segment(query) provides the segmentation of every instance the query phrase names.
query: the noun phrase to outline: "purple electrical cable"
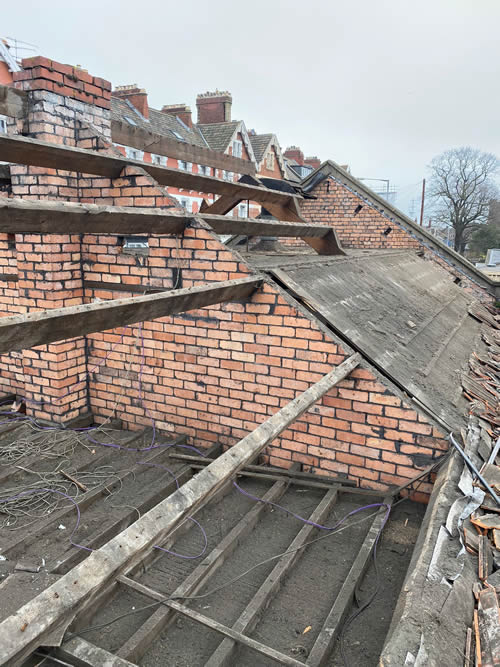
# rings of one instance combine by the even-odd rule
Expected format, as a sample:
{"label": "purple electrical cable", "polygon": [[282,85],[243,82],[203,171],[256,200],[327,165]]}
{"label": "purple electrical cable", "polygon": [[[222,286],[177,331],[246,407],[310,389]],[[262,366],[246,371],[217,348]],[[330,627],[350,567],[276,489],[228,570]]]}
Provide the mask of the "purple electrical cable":
{"label": "purple electrical cable", "polygon": [[174,556],[184,559],[190,560],[199,558],[203,556],[206,552],[208,545],[208,538],[206,532],[198,521],[192,517],[188,517],[186,518],[196,524],[199,528],[203,536],[204,540],[204,545],[202,551],[198,555],[190,556],[183,555],[156,545],[155,544],[154,548]]}
{"label": "purple electrical cable", "polygon": [[291,515],[304,523],[322,530],[330,531],[334,530],[339,526],[347,519],[351,516],[363,510],[383,506],[387,507],[387,512],[381,527],[379,534],[379,537],[390,513],[391,506],[386,503],[375,503],[366,505],[351,511],[335,524],[330,527],[322,525],[305,518],[278,504],[271,501],[264,500],[246,491],[239,486],[235,480],[233,484],[239,492],[253,500],[264,503],[277,508]]}
{"label": "purple electrical cable", "polygon": [[[202,533],[204,540],[204,545],[203,549],[200,554],[193,556],[188,556],[180,554],[164,548],[154,544],[154,548],[158,549],[166,553],[185,559],[196,559],[202,557],[206,552],[208,544],[208,539],[205,531],[201,525],[192,517],[186,517],[191,521],[197,525]],[[178,481],[173,472],[167,467],[161,464],[152,463],[148,462],[138,462],[138,464],[143,465],[148,465],[154,467],[160,468],[166,470],[173,478],[178,490],[180,487]]]}
{"label": "purple electrical cable", "polygon": [[21,492],[21,493],[2,500],[1,498],[0,503],[4,503],[21,498],[21,497],[32,494],[45,492],[54,493],[61,495],[73,503],[77,512],[77,521],[75,526],[70,535],[70,543],[77,548],[92,552],[93,549],[78,544],[73,541],[73,536],[78,529],[80,522],[81,514],[80,509],[76,501],[69,495],[61,491],[54,489],[43,488],[39,489],[33,489]]}

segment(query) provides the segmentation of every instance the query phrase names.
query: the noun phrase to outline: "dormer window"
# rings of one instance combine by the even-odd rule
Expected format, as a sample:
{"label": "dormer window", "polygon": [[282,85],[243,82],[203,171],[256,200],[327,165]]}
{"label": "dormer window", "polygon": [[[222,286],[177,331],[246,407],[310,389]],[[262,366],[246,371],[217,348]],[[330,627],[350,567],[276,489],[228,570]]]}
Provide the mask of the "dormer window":
{"label": "dormer window", "polygon": [[271,151],[267,153],[266,160],[266,168],[269,170],[274,170],[274,153]]}
{"label": "dormer window", "polygon": [[232,146],[232,153],[233,157],[241,158],[242,156],[242,142],[238,140],[234,140]]}

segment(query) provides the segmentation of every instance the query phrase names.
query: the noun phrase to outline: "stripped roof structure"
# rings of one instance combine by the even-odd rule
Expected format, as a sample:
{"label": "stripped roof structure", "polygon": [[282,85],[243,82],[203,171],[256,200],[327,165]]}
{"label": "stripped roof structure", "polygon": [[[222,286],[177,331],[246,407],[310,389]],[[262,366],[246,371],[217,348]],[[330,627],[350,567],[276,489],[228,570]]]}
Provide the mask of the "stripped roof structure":
{"label": "stripped roof structure", "polygon": [[[300,188],[271,189],[250,178],[237,183],[118,157],[101,138],[111,134],[108,83],[93,78],[88,90],[98,110],[87,104],[88,118],[64,116],[66,142],[50,141],[50,120],[56,136],[61,116],[48,112],[40,129],[32,116],[55,94],[48,78],[69,66],[28,60],[20,81],[30,104],[4,104],[13,115],[9,135],[0,137],[0,158],[10,163],[12,191],[0,208],[2,259],[12,272],[0,294],[6,315],[0,319],[2,387],[11,391],[12,425],[41,424],[61,437],[80,418],[92,427],[120,415],[124,427],[136,431],[152,423],[151,439],[132,469],[137,474],[145,451],[158,451],[158,459],[149,459],[155,489],[137,480],[140,503],[112,517],[112,525],[67,546],[68,570],[42,572],[56,577],[0,622],[0,658],[10,664],[53,657],[74,663],[130,665],[130,661],[175,661],[187,654],[190,660],[215,665],[233,662],[237,643],[242,666],[256,663],[245,651],[259,652],[259,659],[299,667],[327,664],[346,625],[358,618],[353,601],[392,515],[398,518],[391,546],[404,534],[405,522],[397,515],[402,493],[426,501],[431,493],[435,469],[457,459],[446,454],[448,429],[474,408],[492,434],[499,432],[495,407],[498,319],[489,305],[478,307],[444,264],[412,243],[401,251],[342,249],[332,226],[303,221]],[[283,476],[325,492],[311,504],[312,515],[298,533],[290,522],[263,515],[262,493],[272,503],[286,490]],[[340,519],[333,506],[338,496],[349,499],[341,512],[354,534],[348,548],[337,547],[339,581],[321,561],[335,562],[335,550],[310,543],[311,531],[327,521],[333,538]],[[305,241],[306,246],[266,256],[232,250],[220,243],[219,233]],[[201,450],[190,458],[186,482],[170,494],[161,475],[174,436]],[[189,527],[213,521],[198,563],[167,574],[153,568],[161,548],[170,551],[163,566],[193,546]],[[291,575],[305,609],[292,610],[300,643],[290,640],[290,589],[279,599],[279,587],[298,562],[318,588],[311,600]],[[195,217],[179,209],[162,187],[172,185],[217,193],[220,197]],[[443,603],[468,580],[444,577],[440,549],[422,564],[422,544],[418,545],[411,574],[433,561],[432,583]],[[403,648],[416,655],[424,627],[401,628],[397,611],[384,659],[389,666],[396,649],[389,644],[397,632],[410,637]],[[269,209],[276,221],[224,217],[244,199],[253,199]],[[166,648],[160,634],[178,614],[203,626],[208,637],[199,652],[191,628],[170,628]],[[19,494],[48,493],[43,470],[44,487],[29,488],[30,472],[23,471],[24,490],[1,498],[10,511],[21,510]],[[279,484],[243,487],[246,506],[228,496],[239,474]],[[81,466],[75,460],[64,482],[78,498],[78,476],[95,454],[85,449]],[[395,602],[369,620],[379,644],[389,625],[376,625]],[[52,183],[54,168],[64,185],[48,193],[60,201],[36,200]],[[129,252],[125,237],[137,234],[146,239],[140,252]],[[99,633],[102,624],[117,623],[118,648],[108,642],[112,633]],[[22,443],[6,434],[4,453],[18,455]],[[60,97],[60,108],[79,99],[80,85]],[[15,135],[19,120],[29,121],[34,137]],[[44,545],[57,527],[50,516],[44,516]],[[238,584],[236,597],[203,601]],[[368,531],[349,517],[368,509]],[[284,504],[298,513],[305,509],[298,494]],[[247,558],[253,541],[260,549],[262,562]],[[104,481],[90,498],[106,496],[111,479]],[[434,536],[439,523],[430,513],[434,546],[444,544]],[[277,633],[276,613],[287,616],[285,626]],[[123,612],[137,621],[133,628],[120,622]],[[78,141],[93,141],[98,150],[81,147]],[[471,345],[481,362],[470,365]],[[457,657],[450,648],[439,664]],[[48,473],[60,480],[60,470],[52,465]],[[274,467],[252,466],[257,457]],[[416,613],[414,600],[408,613],[410,624]],[[21,454],[38,442],[38,431]],[[89,495],[78,499],[87,512]],[[468,365],[476,377],[463,379]],[[25,188],[32,199],[18,201]],[[218,581],[206,581],[219,568]],[[53,548],[50,567],[60,554]],[[37,166],[35,185],[29,167]],[[238,585],[251,572],[248,585]],[[461,624],[457,644],[465,633]]]}

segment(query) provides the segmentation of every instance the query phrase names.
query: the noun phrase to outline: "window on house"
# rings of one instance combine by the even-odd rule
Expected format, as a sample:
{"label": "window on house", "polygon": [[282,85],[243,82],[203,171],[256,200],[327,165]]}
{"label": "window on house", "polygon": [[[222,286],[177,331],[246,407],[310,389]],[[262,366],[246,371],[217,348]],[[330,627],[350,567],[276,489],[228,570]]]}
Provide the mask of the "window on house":
{"label": "window on house", "polygon": [[187,171],[192,171],[192,163],[181,160],[178,160],[178,167],[180,170]]}
{"label": "window on house", "polygon": [[248,216],[248,204],[246,203],[240,203],[238,207],[238,216],[243,218],[247,218]]}
{"label": "window on house", "polygon": [[7,118],[4,116],[0,116],[0,133],[7,133]]}
{"label": "window on house", "polygon": [[203,175],[210,176],[211,174],[211,168],[207,166],[203,165],[198,165],[198,172]]}
{"label": "window on house", "polygon": [[223,179],[227,181],[232,181],[233,179],[233,172],[223,170],[222,175],[223,173]]}
{"label": "window on house", "polygon": [[127,158],[137,160],[143,160],[144,156],[144,152],[130,147],[125,147],[126,155]]}
{"label": "window on house", "polygon": [[242,156],[242,142],[238,140],[234,140],[232,146],[232,155],[235,157],[241,158]]}
{"label": "window on house", "polygon": [[179,202],[183,209],[189,213],[193,212],[192,211],[193,202],[187,197],[179,197],[177,201]]}
{"label": "window on house", "polygon": [[274,170],[274,154],[271,150],[267,155],[266,158],[266,168],[270,170]]}
{"label": "window on house", "polygon": [[167,157],[162,155],[155,154],[151,154],[152,164],[158,165],[161,166],[166,166],[167,164]]}

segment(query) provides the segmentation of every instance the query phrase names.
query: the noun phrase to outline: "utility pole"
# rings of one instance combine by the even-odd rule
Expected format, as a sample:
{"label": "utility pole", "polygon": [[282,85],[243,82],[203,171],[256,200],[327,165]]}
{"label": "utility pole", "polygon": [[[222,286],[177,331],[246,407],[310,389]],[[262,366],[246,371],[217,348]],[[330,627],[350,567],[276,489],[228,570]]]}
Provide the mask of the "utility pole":
{"label": "utility pole", "polygon": [[425,195],[425,179],[424,177],[422,184],[421,208],[420,217],[420,226],[424,225],[423,224],[424,209]]}

